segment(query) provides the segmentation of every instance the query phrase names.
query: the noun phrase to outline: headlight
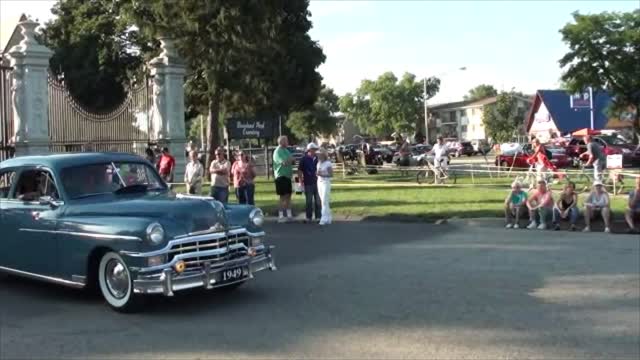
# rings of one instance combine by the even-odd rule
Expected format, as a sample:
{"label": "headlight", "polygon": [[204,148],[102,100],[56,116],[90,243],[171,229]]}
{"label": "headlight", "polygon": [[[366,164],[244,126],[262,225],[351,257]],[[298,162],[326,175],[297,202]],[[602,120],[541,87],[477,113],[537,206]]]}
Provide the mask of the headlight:
{"label": "headlight", "polygon": [[256,226],[262,226],[264,223],[264,217],[263,212],[259,209],[257,208],[252,210],[249,216],[249,219],[252,224]]}
{"label": "headlight", "polygon": [[153,223],[148,226],[146,230],[147,238],[152,244],[157,245],[163,242],[164,241],[165,233],[163,227],[158,223]]}

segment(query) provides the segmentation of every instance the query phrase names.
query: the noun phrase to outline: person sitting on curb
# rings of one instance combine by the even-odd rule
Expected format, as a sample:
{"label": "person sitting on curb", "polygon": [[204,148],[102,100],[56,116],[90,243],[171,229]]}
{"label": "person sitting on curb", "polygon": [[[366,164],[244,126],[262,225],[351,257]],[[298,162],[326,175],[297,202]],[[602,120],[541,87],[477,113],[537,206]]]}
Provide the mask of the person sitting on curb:
{"label": "person sitting on curb", "polygon": [[511,186],[512,190],[511,191],[505,200],[505,214],[506,228],[508,229],[512,228],[517,229],[520,227],[519,224],[520,218],[524,213],[526,206],[527,197],[527,193],[522,190],[522,186],[520,182],[516,181]]}
{"label": "person sitting on curb", "polygon": [[611,216],[610,201],[608,193],[605,190],[602,182],[596,179],[593,184],[593,190],[587,197],[585,203],[585,220],[586,226],[583,231],[586,232],[591,232],[591,223],[597,214],[600,214],[604,221],[605,225],[604,233],[610,233],[610,222]]}
{"label": "person sitting on curb", "polygon": [[628,206],[625,212],[625,219],[629,227],[628,233],[635,234],[640,232],[635,224],[635,220],[640,217],[640,176],[635,178],[635,188],[629,194]]}
{"label": "person sitting on curb", "polygon": [[565,185],[564,189],[554,207],[553,212],[553,218],[554,230],[560,230],[560,226],[559,222],[563,219],[569,219],[570,223],[570,231],[576,231],[576,223],[579,217],[578,201],[578,197],[575,191],[575,185],[572,181]]}
{"label": "person sitting on curb", "polygon": [[529,214],[531,221],[527,229],[532,229],[547,230],[547,224],[552,216],[553,205],[554,203],[552,193],[547,188],[546,180],[538,180],[537,187],[528,198],[526,203],[529,210]]}

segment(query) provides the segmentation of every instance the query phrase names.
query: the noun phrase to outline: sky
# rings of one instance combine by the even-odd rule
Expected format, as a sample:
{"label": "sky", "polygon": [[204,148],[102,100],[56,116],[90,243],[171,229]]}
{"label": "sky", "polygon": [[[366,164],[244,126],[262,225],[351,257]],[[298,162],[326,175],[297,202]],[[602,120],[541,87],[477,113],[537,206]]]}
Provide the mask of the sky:
{"label": "sky", "polygon": [[[442,80],[440,93],[430,100],[432,104],[459,100],[474,86],[484,83],[493,85],[499,90],[516,90],[532,94],[537,90],[557,88],[562,72],[557,62],[568,49],[563,42],[558,30],[571,21],[573,12],[594,13],[605,11],[629,11],[640,7],[640,0],[585,0],[563,1],[558,0],[514,1],[436,1],[432,0],[412,1],[389,0],[379,1],[312,0],[310,7],[313,24],[311,35],[323,48],[328,60],[319,69],[325,83],[340,95],[355,91],[363,79],[374,79],[386,71],[392,71],[400,78],[404,72],[414,73],[418,78],[437,76]],[[24,12],[42,21],[51,19],[50,9],[54,2],[49,0],[0,0],[0,43],[4,47],[21,13]]]}

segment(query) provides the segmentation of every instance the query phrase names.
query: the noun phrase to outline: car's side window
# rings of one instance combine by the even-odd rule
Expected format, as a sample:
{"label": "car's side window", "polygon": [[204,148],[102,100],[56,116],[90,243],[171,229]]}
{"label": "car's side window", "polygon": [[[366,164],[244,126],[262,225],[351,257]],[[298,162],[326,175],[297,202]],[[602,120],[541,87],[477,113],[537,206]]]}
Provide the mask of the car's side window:
{"label": "car's side window", "polygon": [[13,198],[27,202],[36,201],[44,196],[48,196],[54,199],[59,199],[59,194],[55,185],[55,183],[51,175],[47,170],[35,169],[33,170],[26,170],[21,172]]}
{"label": "car's side window", "polygon": [[6,171],[0,172],[0,199],[7,199],[11,190],[13,184],[15,180],[15,171],[10,170],[12,171]]}

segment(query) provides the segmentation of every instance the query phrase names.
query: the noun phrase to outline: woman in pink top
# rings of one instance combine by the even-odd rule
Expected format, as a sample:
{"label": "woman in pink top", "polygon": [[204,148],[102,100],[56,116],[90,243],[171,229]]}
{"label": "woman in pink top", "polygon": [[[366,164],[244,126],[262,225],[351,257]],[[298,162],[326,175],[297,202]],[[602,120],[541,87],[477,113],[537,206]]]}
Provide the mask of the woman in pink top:
{"label": "woman in pink top", "polygon": [[536,188],[528,197],[526,204],[529,210],[531,222],[527,228],[528,229],[536,229],[543,230],[547,229],[547,225],[552,219],[554,200],[551,192],[547,187],[546,181],[542,180],[539,180]]}
{"label": "woman in pink top", "polygon": [[240,151],[237,156],[237,160],[234,162],[231,170],[231,174],[233,178],[233,182],[239,204],[245,204],[254,205],[254,197],[255,189],[254,180],[256,176],[254,166],[248,155]]}

